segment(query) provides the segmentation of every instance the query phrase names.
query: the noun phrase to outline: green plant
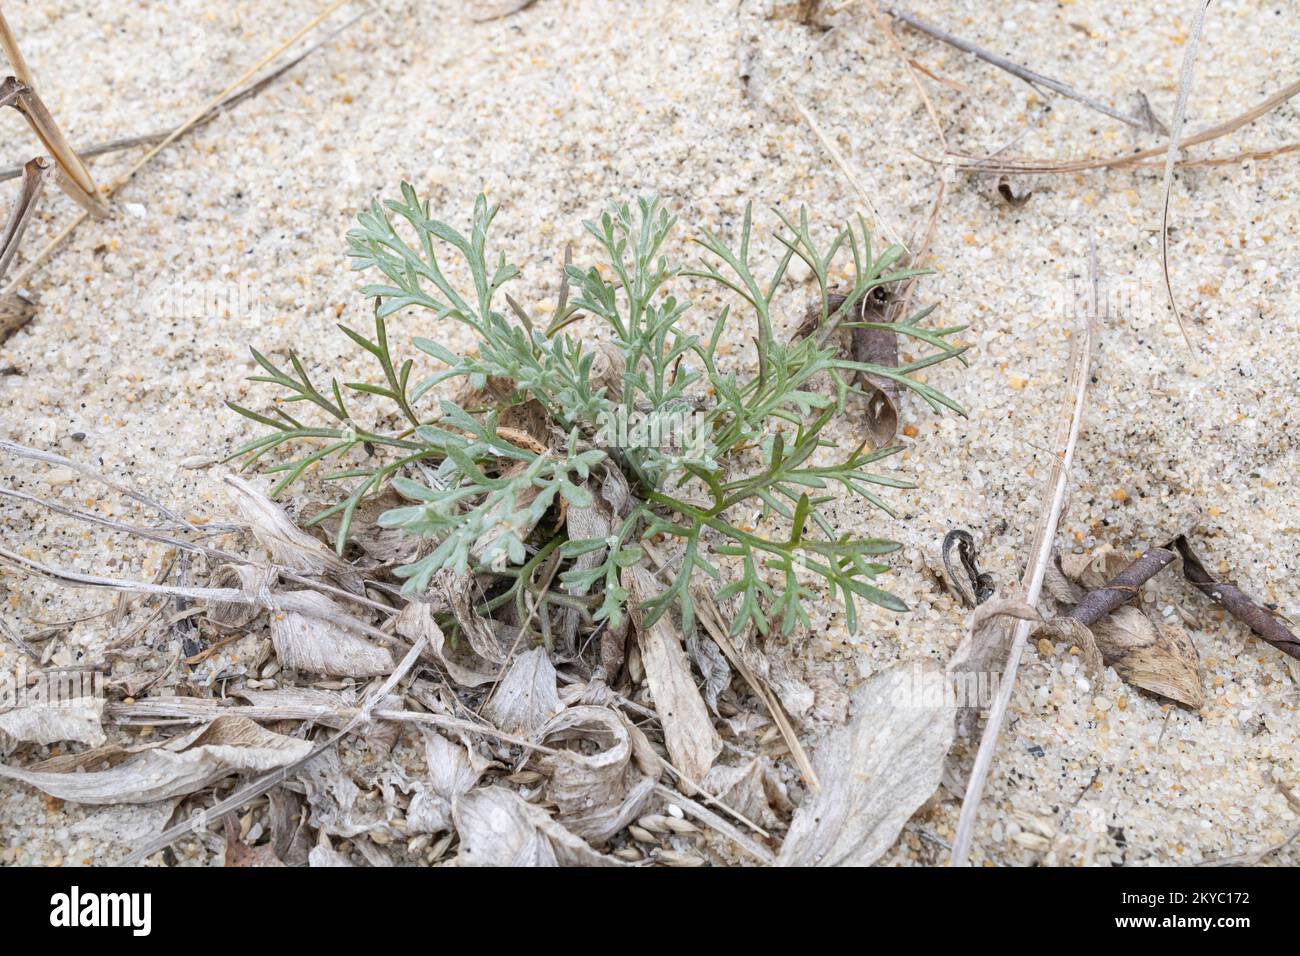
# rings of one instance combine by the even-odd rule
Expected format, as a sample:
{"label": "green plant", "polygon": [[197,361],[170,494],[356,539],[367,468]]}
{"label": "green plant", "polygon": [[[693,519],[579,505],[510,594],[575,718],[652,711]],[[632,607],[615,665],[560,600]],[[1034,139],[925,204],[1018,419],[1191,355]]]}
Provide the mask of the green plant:
{"label": "green plant", "polygon": [[[603,269],[567,266],[555,313],[539,322],[506,294],[504,310],[496,297],[519,270],[487,252],[487,235],[497,210],[479,196],[467,235],[435,220],[407,183],[399,200],[372,205],[347,237],[354,268],[383,276],[362,291],[375,302],[375,339],[341,328],[378,365],[379,380],[316,388],[299,358],[291,353],[287,372],[254,350],[262,381],[284,389],[283,401],[312,404],[328,419],[324,425],[307,425],[278,406],[264,414],[230,403],[235,411],[271,429],[233,453],[250,464],[276,448],[308,448],[275,465],[277,495],[319,461],[356,462],[325,477],[351,484],[342,500],[312,520],[339,515],[341,550],[360,500],[390,485],[411,503],[383,513],[380,524],[431,539],[429,552],[396,572],[411,590],[423,590],[440,568],[514,578],[510,590],[482,605],[489,611],[521,592],[544,557],[564,588],[554,598],[593,622],[620,623],[627,601],[620,570],[643,559],[642,541],[664,535],[679,544],[670,585],[646,608],[651,622],[676,603],[687,629],[693,622],[690,582],[699,574],[718,580],[718,599],[735,598],[734,628],[789,629],[809,620],[805,605],[817,596],[816,578],[842,601],[850,629],[856,628],[858,599],[902,611],[903,603],[871,582],[887,569],[877,559],[899,547],[892,541],[839,534],[825,509],[843,490],[893,514],[871,486],[910,487],[909,483],[867,470],[898,448],[857,449],[824,461],[833,445],[822,433],[845,410],[856,372],[892,379],[937,408],[962,409],[913,373],[961,354],[947,339],[962,327],[931,330],[919,326],[928,309],[894,325],[857,322],[865,295],[919,273],[897,267],[904,251],[895,245],[875,256],[864,223],[846,226],[820,249],[802,212],[797,223],[781,217],[783,254],[764,285],[755,277],[750,255],[752,217],[747,208],[736,248],[707,232],[696,240],[705,252],[698,270],[670,267],[661,249],[675,221],[655,198],[615,206],[585,227],[603,251]],[[707,338],[687,333],[681,322],[690,305],[666,289],[679,275],[716,283],[733,292],[753,318],[753,370],[726,368],[719,348],[732,317],[730,305],[715,317]],[[412,387],[412,360],[396,361],[390,350],[386,318],[411,306],[432,312],[432,323],[458,323],[472,330],[477,350],[461,355],[428,338],[414,337],[413,344],[444,368]],[[828,345],[837,327],[885,328],[934,347],[929,354],[895,369],[855,362]],[[792,258],[804,261],[816,282],[820,334],[786,342],[777,334],[773,303]],[[615,469],[631,491],[605,537],[572,539],[544,516],[569,508],[592,508],[595,483]],[[690,420],[690,440],[626,441],[609,426],[631,415],[641,424]],[[359,428],[343,399],[346,392],[376,395],[388,403],[387,427]],[[545,413],[549,433],[527,442],[499,421],[512,408],[533,403]],[[455,379],[498,396],[481,408],[428,399],[433,388]],[[604,327],[610,344],[592,348],[569,329],[585,316]],[[769,537],[741,524],[735,515],[754,508],[787,530]],[[461,259],[474,288],[460,290],[443,269],[449,251]],[[851,259],[852,287],[834,290],[830,276],[843,255]],[[597,361],[614,365],[613,374],[596,375]],[[718,557],[733,559],[734,569],[724,573]]]}

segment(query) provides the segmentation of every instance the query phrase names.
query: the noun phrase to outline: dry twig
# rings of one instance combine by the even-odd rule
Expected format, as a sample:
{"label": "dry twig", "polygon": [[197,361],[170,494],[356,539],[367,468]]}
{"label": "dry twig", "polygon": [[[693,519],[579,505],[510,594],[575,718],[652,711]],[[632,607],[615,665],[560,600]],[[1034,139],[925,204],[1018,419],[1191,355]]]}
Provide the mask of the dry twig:
{"label": "dry twig", "polygon": [[[1056,459],[1045,489],[1044,504],[1032,544],[1023,582],[1024,602],[1032,607],[1038,601],[1063,505],[1083,414],[1098,306],[1098,278],[1096,262],[1095,239],[1090,237],[1091,308],[1083,329],[1075,336],[1071,371],[1067,392],[1069,398],[1058,430]],[[1034,621],[1020,619],[1015,622],[1009,653],[966,789],[953,846],[952,865],[962,866],[967,864],[981,797],[1006,717],[1021,655]]]}

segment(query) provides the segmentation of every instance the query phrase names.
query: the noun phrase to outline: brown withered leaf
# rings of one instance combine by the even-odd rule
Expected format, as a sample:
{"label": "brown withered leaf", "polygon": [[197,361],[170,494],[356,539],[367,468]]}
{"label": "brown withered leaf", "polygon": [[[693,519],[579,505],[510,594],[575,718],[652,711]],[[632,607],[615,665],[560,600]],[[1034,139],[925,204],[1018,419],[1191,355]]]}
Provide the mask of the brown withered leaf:
{"label": "brown withered leaf", "polygon": [[722,742],[711,722],[708,709],[693,679],[688,658],[683,649],[681,636],[668,613],[663,614],[653,625],[646,626],[643,603],[657,595],[658,589],[651,572],[636,564],[622,572],[622,583],[629,593],[629,603],[645,674],[664,731],[665,743],[674,766],[693,780],[701,781],[722,749]]}
{"label": "brown withered leaf", "polygon": [[1198,709],[1204,701],[1200,660],[1194,644],[1180,623],[1153,623],[1136,607],[1125,604],[1091,628],[1105,663],[1114,667],[1124,682]]}
{"label": "brown withered leaf", "polygon": [[910,666],[901,664],[864,682],[853,692],[853,715],[849,724],[832,732],[817,749],[813,760],[823,789],[797,809],[776,863],[786,866],[863,866],[871,864],[891,847],[905,823],[938,789],[945,759],[954,737],[955,709],[950,694],[938,694],[939,701],[916,693]]}

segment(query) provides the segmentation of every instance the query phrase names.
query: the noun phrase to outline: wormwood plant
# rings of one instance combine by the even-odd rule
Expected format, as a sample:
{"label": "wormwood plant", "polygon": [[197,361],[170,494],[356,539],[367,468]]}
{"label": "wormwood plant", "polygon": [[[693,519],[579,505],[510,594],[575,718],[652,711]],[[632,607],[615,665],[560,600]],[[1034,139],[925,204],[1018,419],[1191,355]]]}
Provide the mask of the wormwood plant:
{"label": "wormwood plant", "polygon": [[[644,559],[649,538],[676,544],[668,587],[645,607],[651,623],[675,603],[688,630],[693,623],[691,581],[708,577],[719,601],[735,598],[734,629],[753,622],[760,632],[809,623],[807,604],[819,598],[819,584],[842,602],[850,630],[856,629],[858,599],[905,611],[903,602],[871,582],[887,569],[878,559],[899,546],[890,540],[841,534],[825,509],[846,491],[893,515],[872,487],[912,487],[867,469],[898,448],[839,450],[823,433],[846,408],[857,372],[894,380],[937,409],[961,407],[915,377],[915,372],[961,354],[947,339],[962,328],[923,329],[927,309],[893,325],[862,321],[864,296],[918,273],[898,267],[904,250],[894,245],[875,255],[864,222],[846,225],[822,248],[813,240],[805,212],[794,222],[782,216],[777,238],[785,250],[763,283],[750,255],[752,216],[747,208],[735,247],[706,231],[696,241],[705,254],[694,271],[670,265],[660,251],[675,221],[655,197],[613,207],[585,227],[603,252],[603,268],[566,265],[559,305],[544,322],[500,292],[520,271],[486,247],[497,208],[478,196],[467,234],[435,219],[408,183],[399,199],[371,206],[347,237],[354,268],[381,277],[362,291],[374,301],[374,338],[339,327],[377,366],[376,380],[316,387],[296,353],[284,369],[254,349],[252,355],[265,373],[254,378],[284,390],[267,413],[227,403],[268,430],[233,453],[250,464],[277,449],[289,454],[268,470],[281,475],[272,492],[278,495],[319,461],[331,463],[326,478],[344,487],[344,498],[312,519],[339,518],[338,547],[342,551],[360,501],[389,486],[410,503],[383,513],[379,524],[429,539],[424,555],[397,570],[408,591],[423,591],[440,569],[489,575],[514,584],[480,608],[488,613],[528,586],[544,561],[561,584],[554,600],[579,610],[588,622],[618,626],[629,602],[620,571]],[[802,259],[816,281],[819,333],[789,342],[778,335],[773,303],[792,258]],[[832,346],[837,329],[852,326],[891,330],[932,347],[928,354],[895,368],[852,361]],[[733,315],[730,304],[713,319],[707,338],[687,333],[681,323],[690,306],[667,288],[680,275],[715,283],[732,292],[749,318]],[[593,490],[612,477],[625,479],[629,494],[603,537],[573,537],[560,524],[563,510],[596,508]],[[609,424],[630,411],[651,419],[692,414],[693,440],[662,444],[613,441]],[[442,365],[434,375],[412,384],[413,360],[393,357],[386,319],[407,309],[431,337],[415,337],[412,344]],[[739,321],[749,325],[756,359],[750,368],[727,367],[719,347],[727,327]],[[499,421],[511,408],[531,405],[544,411],[549,433],[529,442]],[[347,402],[356,392],[383,398],[389,411],[368,428],[358,425]],[[471,329],[476,347],[460,354],[434,340],[450,322]],[[435,388],[462,379],[469,394],[507,396],[478,404],[432,398]],[[462,258],[473,285],[459,289],[443,269],[447,255]],[[833,289],[831,275],[847,256],[852,287]],[[742,520],[754,513],[784,530],[763,534]],[[286,402],[315,406],[314,424],[288,413]],[[603,327],[609,345],[592,346],[591,324]],[[594,373],[613,354],[613,376]],[[574,333],[580,318],[589,326],[582,338]]]}

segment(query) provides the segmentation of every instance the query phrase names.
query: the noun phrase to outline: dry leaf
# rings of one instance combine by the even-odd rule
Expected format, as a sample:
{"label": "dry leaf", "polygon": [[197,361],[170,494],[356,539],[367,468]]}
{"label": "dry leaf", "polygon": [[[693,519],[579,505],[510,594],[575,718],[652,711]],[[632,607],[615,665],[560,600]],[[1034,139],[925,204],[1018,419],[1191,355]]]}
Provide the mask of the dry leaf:
{"label": "dry leaf", "polygon": [[1106,663],[1113,666],[1125,682],[1198,709],[1204,700],[1199,656],[1190,638],[1180,623],[1153,623],[1137,608],[1127,604],[1115,610],[1110,616],[1093,626],[1092,631]]}
{"label": "dry leaf", "polygon": [[1063,554],[1060,559],[1060,566],[1065,577],[1078,583],[1088,590],[1093,590],[1102,587],[1127,566],[1129,562],[1123,553],[1115,549],[1108,543],[1095,550],[1084,554]]}
{"label": "dry leaf", "polygon": [[757,822],[764,826],[771,826],[777,821],[769,802],[768,764],[765,758],[756,757],[738,766],[715,765],[702,782],[704,789],[723,804],[749,819]]}
{"label": "dry leaf", "polygon": [[434,617],[435,605],[415,598],[395,618],[395,628],[398,634],[413,642],[422,637],[426,638],[432,651],[456,683],[465,687],[475,687],[494,682],[497,678],[498,671],[485,666],[484,661],[463,644],[455,655],[446,645],[446,639]]}
{"label": "dry leaf", "polygon": [[[895,380],[869,374],[863,376],[867,402],[866,427],[873,448],[884,448],[892,442],[897,432],[900,387]],[[851,353],[854,361],[890,368],[898,367],[898,334],[887,330],[857,328],[851,330]],[[885,304],[869,292],[861,301],[854,319],[861,322],[885,323],[889,321]],[[837,297],[842,303],[842,297],[831,296],[831,310],[838,308]]]}
{"label": "dry leaf", "polygon": [[561,707],[558,695],[556,672],[544,648],[537,647],[517,657],[497,687],[495,692],[482,714],[499,729],[514,735],[529,735],[544,725]]}
{"label": "dry leaf", "polygon": [[468,792],[476,785],[489,763],[464,744],[453,742],[439,732],[425,729],[426,761],[429,781],[428,786],[417,784],[406,814],[408,830],[413,833],[436,833],[448,830],[452,827],[451,806],[456,797]]}
{"label": "dry leaf", "polygon": [[514,793],[500,787],[486,787],[458,796],[453,803],[453,817],[461,845],[457,860],[461,865],[527,867],[554,866],[620,866],[616,860],[598,853],[588,844],[551,818],[545,810],[527,803]]}
{"label": "dry leaf", "polygon": [[1043,587],[1054,600],[1063,605],[1077,605],[1085,593],[1083,589],[1065,575],[1061,567],[1061,555],[1057,553],[1052,561],[1047,564],[1045,568]]}
{"label": "dry leaf", "polygon": [[[560,821],[578,836],[595,844],[604,843],[637,818],[654,790],[660,764],[644,735],[613,710],[597,706],[575,706],[560,713],[539,732],[538,741],[559,751],[538,759],[538,765],[549,779],[546,795],[558,808]],[[562,749],[565,744],[571,744],[573,749]]]}
{"label": "dry leaf", "polygon": [[229,474],[225,478],[231,496],[258,543],[269,555],[273,563],[300,573],[326,576],[346,589],[359,594],[364,592],[361,577],[355,570],[320,541],[298,529],[280,507],[245,481]]}
{"label": "dry leaf", "polygon": [[511,647],[503,643],[490,621],[474,612],[473,601],[476,586],[472,575],[456,575],[448,571],[441,571],[434,576],[433,587],[453,613],[463,633],[476,654],[484,660],[492,664],[501,665],[506,661]]}
{"label": "dry leaf", "polygon": [[263,772],[285,766],[305,756],[311,749],[311,743],[274,733],[241,716],[221,716],[206,726],[107,770],[76,773],[31,772],[0,764],[0,776],[29,784],[53,796],[75,803],[100,804],[145,803],[193,793],[232,773],[244,771]]}
{"label": "dry leaf", "polygon": [[901,665],[874,677],[856,689],[853,695],[853,717],[849,725],[833,731],[817,750],[813,762],[822,783],[822,791],[796,810],[777,865],[792,866],[870,865],[891,847],[908,818],[930,798],[939,785],[944,760],[953,741],[955,710],[950,695],[944,694],[941,701],[917,700],[906,692],[912,686],[911,667]]}
{"label": "dry leaf", "polygon": [[278,659],[285,668],[332,676],[372,677],[392,673],[395,663],[388,649],[374,644],[326,619],[330,617],[343,617],[347,614],[325,595],[315,591],[288,592],[297,601],[310,607],[315,613],[309,616],[293,611],[272,615],[271,636]]}
{"label": "dry leaf", "polygon": [[[269,589],[275,580],[274,572],[249,565],[224,564],[219,566],[212,572],[209,582],[210,587],[226,589],[235,588],[253,596],[264,589]],[[208,604],[207,618],[222,629],[237,630],[250,624],[265,610],[260,606],[252,604],[213,601]]]}
{"label": "dry leaf", "polygon": [[647,681],[664,730],[665,743],[674,766],[694,781],[702,780],[722,748],[722,742],[711,722],[708,710],[691,674],[689,661],[682,647],[681,637],[667,612],[651,626],[644,626],[645,613],[640,606],[658,592],[653,576],[643,567],[633,566],[623,570],[622,584],[628,590],[631,613],[637,632],[638,643]]}
{"label": "dry leaf", "polygon": [[390,825],[396,810],[381,803],[372,793],[362,791],[344,768],[336,749],[328,749],[298,770],[297,779],[302,783],[310,810],[309,822],[327,835],[350,839],[361,834],[381,833],[387,836],[400,835]]}
{"label": "dry leaf", "polygon": [[717,715],[718,709],[718,696],[729,687],[732,675],[730,667],[725,656],[716,643],[709,638],[697,632],[693,632],[685,638],[685,644],[689,658],[704,679],[703,696],[710,709]]}
{"label": "dry leaf", "polygon": [[66,701],[35,704],[14,709],[0,715],[0,753],[9,753],[21,743],[45,745],[62,741],[73,741],[96,747],[106,742],[102,727],[104,699],[95,697],[81,697]]}

